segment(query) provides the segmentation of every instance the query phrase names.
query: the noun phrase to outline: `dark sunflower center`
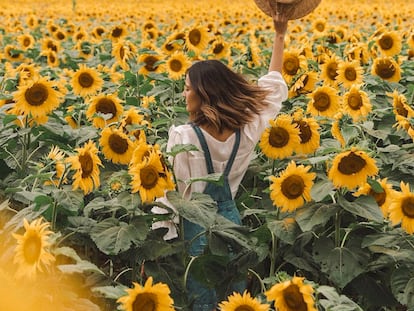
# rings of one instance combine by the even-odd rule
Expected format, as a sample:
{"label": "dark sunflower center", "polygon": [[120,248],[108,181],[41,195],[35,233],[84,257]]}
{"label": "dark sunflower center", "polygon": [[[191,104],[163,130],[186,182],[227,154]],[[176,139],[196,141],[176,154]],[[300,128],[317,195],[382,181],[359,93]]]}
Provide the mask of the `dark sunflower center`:
{"label": "dark sunflower center", "polygon": [[353,152],[352,152],[347,156],[343,158],[342,158],[338,166],[338,169],[342,174],[347,175],[351,175],[360,172],[366,165],[366,161],[362,158]]}
{"label": "dark sunflower center", "polygon": [[379,46],[384,50],[388,50],[392,48],[394,43],[393,38],[391,36],[387,35],[383,35],[379,41]]}
{"label": "dark sunflower center", "polygon": [[196,46],[200,43],[201,39],[201,32],[197,29],[192,29],[189,33],[189,37],[188,35],[189,40],[192,45]]}
{"label": "dark sunflower center", "polygon": [[56,36],[58,40],[62,40],[66,38],[65,37],[64,33],[60,32],[59,31],[56,35]]}
{"label": "dark sunflower center", "polygon": [[36,262],[39,258],[41,251],[41,241],[39,237],[37,236],[29,236],[24,242],[23,248],[23,252],[24,258],[27,263],[32,264]]}
{"label": "dark sunflower center", "polygon": [[299,68],[299,60],[297,57],[291,56],[292,57],[287,57],[286,59],[283,63],[283,67],[285,71],[286,71],[288,75],[292,75],[292,76],[296,74]]}
{"label": "dark sunflower center", "polygon": [[30,46],[31,42],[30,38],[26,37],[25,37],[23,41],[23,46],[26,47]]}
{"label": "dark sunflower center", "polygon": [[325,25],[323,23],[319,23],[315,25],[317,26],[314,28],[320,32],[323,32],[325,29]]}
{"label": "dark sunflower center", "polygon": [[283,297],[286,304],[289,310],[301,311],[305,311],[307,310],[307,306],[304,300],[302,295],[299,290],[298,286],[293,284],[289,286],[283,291]]}
{"label": "dark sunflower center", "polygon": [[115,116],[117,111],[115,104],[111,99],[107,98],[101,98],[98,102],[96,106],[96,111],[105,114],[112,114],[112,116]]}
{"label": "dark sunflower center", "polygon": [[392,77],[393,77],[394,73],[395,75],[396,69],[395,67],[390,61],[386,60],[377,64],[377,65],[375,68],[375,73],[380,77],[384,79],[388,79]]}
{"label": "dark sunflower center", "polygon": [[57,52],[57,45],[56,45],[51,41],[50,40],[47,44],[47,48],[52,50],[56,52]]}
{"label": "dark sunflower center", "polygon": [[91,74],[87,72],[84,72],[80,74],[78,78],[78,81],[81,87],[86,88],[88,88],[92,86],[94,82],[94,79]]}
{"label": "dark sunflower center", "polygon": [[382,206],[385,202],[386,198],[386,193],[385,191],[381,192],[376,192],[371,189],[369,193],[373,198],[374,196],[375,201],[377,202],[378,206]]}
{"label": "dark sunflower center", "polygon": [[170,69],[175,72],[179,72],[181,71],[183,66],[180,60],[176,59],[173,59],[170,63]]}
{"label": "dark sunflower center", "polygon": [[171,43],[166,43],[165,45],[165,49],[168,51],[173,51],[175,48],[173,44]]}
{"label": "dark sunflower center", "polygon": [[100,36],[104,33],[104,29],[101,28],[97,28],[99,29],[96,29],[96,33],[99,37]]}
{"label": "dark sunflower center", "polygon": [[115,27],[111,33],[112,37],[117,38],[121,36],[123,31],[122,28],[116,27],[116,29]]}
{"label": "dark sunflower center", "polygon": [[404,106],[404,104],[399,101],[397,101],[395,105],[396,107],[397,114],[401,116],[406,117],[408,116],[408,111]]}
{"label": "dark sunflower center", "polygon": [[132,311],[153,311],[157,310],[157,298],[155,294],[151,293],[142,293],[137,295],[132,305]]}
{"label": "dark sunflower center", "polygon": [[414,218],[414,197],[410,196],[411,197],[404,198],[401,205],[402,207],[402,211],[405,216],[410,218]]}
{"label": "dark sunflower center", "polygon": [[269,134],[269,144],[273,147],[277,148],[281,148],[288,144],[289,140],[289,134],[287,130],[281,127],[272,127]]}
{"label": "dark sunflower center", "polygon": [[217,43],[214,45],[213,52],[215,54],[219,54],[223,51],[224,47],[225,46],[221,43]]}
{"label": "dark sunflower center", "polygon": [[54,55],[53,54],[49,54],[48,57],[50,62],[53,63],[57,60],[56,59]]}
{"label": "dark sunflower center", "polygon": [[123,46],[119,49],[119,55],[121,59],[124,59],[125,55],[125,50]]}
{"label": "dark sunflower center", "polygon": [[297,175],[292,175],[283,180],[283,181],[281,185],[281,190],[284,195],[289,199],[293,200],[299,197],[303,194],[305,188],[305,184],[302,177],[301,177]]}
{"label": "dark sunflower center", "polygon": [[356,93],[352,93],[354,94],[350,94],[350,95],[347,102],[348,106],[353,110],[358,110],[363,106],[363,102],[361,97],[360,94]]}
{"label": "dark sunflower center", "polygon": [[82,178],[88,178],[92,174],[93,170],[94,163],[92,157],[87,153],[79,156],[79,161],[81,165],[82,174]]}
{"label": "dark sunflower center", "polygon": [[355,81],[357,77],[357,74],[355,68],[351,67],[348,68],[347,67],[344,73],[344,77],[345,75],[346,80],[351,81]]}
{"label": "dark sunflower center", "polygon": [[312,136],[312,132],[310,127],[306,121],[300,120],[301,121],[296,121],[293,123],[298,124],[300,132],[299,137],[300,135],[301,142],[299,143],[304,144],[311,140]]}
{"label": "dark sunflower center", "polygon": [[235,311],[254,311],[255,309],[248,305],[239,305],[241,306],[237,306],[234,310]]}
{"label": "dark sunflower center", "polygon": [[25,98],[28,104],[32,106],[40,106],[47,100],[48,96],[48,90],[46,86],[40,83],[34,83],[33,86],[26,90],[25,94]]}
{"label": "dark sunflower center", "polygon": [[158,172],[155,168],[151,166],[148,166],[140,170],[140,174],[141,182],[142,186],[146,189],[151,189],[155,187],[157,183],[159,177]]}
{"label": "dark sunflower center", "polygon": [[322,112],[327,110],[328,109],[329,109],[331,102],[330,97],[327,93],[323,92],[317,92],[314,97],[314,105],[315,109]]}
{"label": "dark sunflower center", "polygon": [[144,61],[146,70],[149,71],[154,71],[156,70],[158,66],[157,67],[156,62],[159,60],[154,56],[150,55],[146,57]]}
{"label": "dark sunflower center", "polygon": [[111,149],[113,151],[118,154],[124,154],[128,149],[128,143],[126,139],[116,134],[111,134],[108,142]]}

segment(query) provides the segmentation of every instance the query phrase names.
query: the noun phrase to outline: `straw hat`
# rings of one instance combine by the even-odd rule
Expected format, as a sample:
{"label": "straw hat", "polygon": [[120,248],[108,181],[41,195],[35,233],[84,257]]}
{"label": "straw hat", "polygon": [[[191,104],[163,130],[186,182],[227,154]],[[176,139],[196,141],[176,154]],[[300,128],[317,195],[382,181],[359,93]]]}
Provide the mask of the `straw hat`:
{"label": "straw hat", "polygon": [[308,14],[314,10],[319,4],[322,0],[254,0],[257,6],[266,14],[270,16],[272,11],[276,10],[282,14],[286,15],[289,20],[298,19]]}

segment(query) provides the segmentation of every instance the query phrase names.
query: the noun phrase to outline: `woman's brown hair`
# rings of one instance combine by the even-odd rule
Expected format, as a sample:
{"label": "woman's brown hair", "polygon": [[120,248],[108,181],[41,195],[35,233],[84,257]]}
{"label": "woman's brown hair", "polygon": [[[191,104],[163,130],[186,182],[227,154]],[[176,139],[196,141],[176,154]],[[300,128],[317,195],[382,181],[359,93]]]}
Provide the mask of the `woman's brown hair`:
{"label": "woman's brown hair", "polygon": [[254,114],[259,114],[262,109],[267,105],[264,100],[268,92],[256,85],[248,82],[242,75],[235,72],[230,69],[224,64],[217,60],[204,60],[195,63],[188,69],[187,73],[192,87],[201,100],[201,104],[200,111],[191,115],[190,118],[192,122],[198,125],[207,125],[212,126],[221,132],[225,129],[235,130],[239,129],[251,120]]}

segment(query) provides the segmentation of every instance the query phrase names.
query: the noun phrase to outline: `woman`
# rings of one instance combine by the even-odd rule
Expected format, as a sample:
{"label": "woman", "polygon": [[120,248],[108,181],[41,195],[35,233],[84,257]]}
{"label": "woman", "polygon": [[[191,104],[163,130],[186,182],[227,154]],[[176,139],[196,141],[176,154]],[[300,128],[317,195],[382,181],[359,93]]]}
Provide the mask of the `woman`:
{"label": "woman", "polygon": [[[190,123],[170,128],[167,150],[178,144],[194,144],[199,150],[180,153],[173,158],[172,162],[177,182],[178,190],[183,193],[184,197],[189,198],[192,192],[202,192],[210,194],[217,203],[218,207],[218,213],[237,224],[241,224],[240,216],[233,199],[238,189],[240,183],[248,167],[250,159],[262,133],[268,125],[270,119],[274,119],[281,108],[282,102],[287,99],[288,90],[281,74],[283,58],[284,39],[287,28],[288,19],[283,14],[272,14],[275,30],[272,54],[267,74],[259,79],[257,86],[249,83],[240,75],[234,72],[222,63],[216,60],[210,60],[200,61],[192,65],[187,72],[183,94],[186,102],[186,108],[190,117]],[[187,285],[193,310],[204,310],[209,311],[215,309],[217,303],[215,291],[204,287],[193,279],[190,274]],[[224,177],[224,183],[222,187],[211,183],[197,182],[189,186],[184,182],[191,178],[206,176],[211,173],[221,173]],[[190,240],[205,229],[193,223],[184,220],[184,239]],[[206,237],[201,237],[192,242],[189,255],[196,256],[202,253],[206,244]],[[233,289],[239,291],[243,291],[243,284],[234,284]]]}

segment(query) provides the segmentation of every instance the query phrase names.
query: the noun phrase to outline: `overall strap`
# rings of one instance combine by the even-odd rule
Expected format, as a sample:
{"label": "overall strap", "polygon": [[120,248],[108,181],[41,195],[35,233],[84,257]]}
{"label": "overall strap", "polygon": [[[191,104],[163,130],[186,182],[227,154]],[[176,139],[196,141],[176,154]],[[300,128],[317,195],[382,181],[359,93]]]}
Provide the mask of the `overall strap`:
{"label": "overall strap", "polygon": [[[191,124],[196,133],[199,140],[202,148],[205,155],[206,162],[208,174],[213,174],[214,170],[213,166],[209,149],[204,135],[201,130],[197,125]],[[230,171],[232,166],[239,147],[240,141],[240,130],[236,130],[236,139],[233,147],[232,152],[226,165],[223,175],[227,177]]]}

